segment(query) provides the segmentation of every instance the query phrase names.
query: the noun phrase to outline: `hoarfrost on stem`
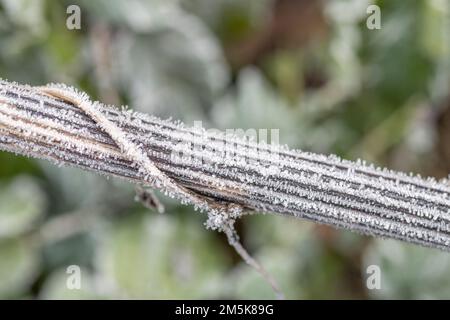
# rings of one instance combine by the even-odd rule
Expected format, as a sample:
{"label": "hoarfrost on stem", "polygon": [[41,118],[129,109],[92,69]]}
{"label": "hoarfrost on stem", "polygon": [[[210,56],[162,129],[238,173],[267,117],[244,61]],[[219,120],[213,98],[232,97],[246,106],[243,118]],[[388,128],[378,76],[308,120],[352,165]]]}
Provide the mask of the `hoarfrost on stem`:
{"label": "hoarfrost on stem", "polygon": [[[132,164],[144,178],[144,182],[153,187],[161,189],[165,194],[178,199],[183,203],[191,203],[195,208],[208,213],[207,227],[224,231],[230,243],[247,263],[262,275],[274,290],[279,298],[284,297],[275,281],[256,260],[252,258],[239,242],[234,227],[234,222],[242,213],[242,207],[237,204],[224,204],[209,199],[179,184],[158,168],[148,155],[142,142],[136,142],[133,136],[122,130],[118,125],[134,122],[132,110],[122,110],[118,124],[110,120],[104,113],[105,106],[98,102],[92,102],[87,95],[67,86],[59,84],[52,84],[45,87],[34,88],[47,95],[69,103],[79,108],[109,136],[119,148],[121,152]],[[79,144],[72,144],[58,130],[66,130],[58,117],[58,115],[51,112],[50,116],[55,116],[53,120],[41,119],[47,130],[37,129],[36,133],[46,136],[46,142],[61,144],[64,148],[75,151],[80,154],[96,155],[97,160],[109,161],[94,146],[79,139]],[[28,111],[19,111],[13,115],[10,110],[3,110],[4,114],[0,114],[0,122],[7,123],[12,127],[19,128],[21,132],[27,131],[27,123],[33,123],[33,114]],[[164,208],[155,197],[153,193],[138,187],[137,192],[137,198],[147,206],[154,208],[162,213]],[[69,129],[65,132],[73,136],[77,136],[79,132]],[[44,100],[38,99],[40,109],[44,109]],[[22,97],[21,93],[17,91],[16,96],[19,101]],[[31,154],[27,146],[23,146],[26,154]],[[89,168],[95,167],[95,163],[88,161]],[[86,134],[87,132],[81,127],[76,128]],[[18,121],[17,116],[23,117]],[[137,124],[141,124],[139,119]]]}
{"label": "hoarfrost on stem", "polygon": [[[249,141],[231,133],[209,132],[206,136],[203,128],[190,128],[181,123],[127,110],[121,110],[92,101],[83,94],[66,87],[55,85],[41,89],[3,81],[0,84],[0,149],[45,159],[127,179],[133,182],[163,189],[166,193],[209,213],[207,226],[219,230],[224,221],[238,217],[241,213],[230,213],[230,206],[234,205],[241,211],[263,211],[298,217],[375,236],[394,238],[413,243],[450,250],[450,186],[447,179],[439,181],[376,167],[361,160],[354,162],[343,160],[333,155],[322,155]],[[58,90],[63,91],[64,99],[58,99]],[[47,94],[51,91],[56,95]]]}

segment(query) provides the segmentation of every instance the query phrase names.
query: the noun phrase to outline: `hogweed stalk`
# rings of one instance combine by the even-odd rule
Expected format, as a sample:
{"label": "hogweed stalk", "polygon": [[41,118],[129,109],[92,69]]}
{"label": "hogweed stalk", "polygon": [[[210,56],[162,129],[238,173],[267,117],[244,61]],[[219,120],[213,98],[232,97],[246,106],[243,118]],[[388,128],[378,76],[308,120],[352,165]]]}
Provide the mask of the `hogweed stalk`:
{"label": "hogweed stalk", "polygon": [[[448,180],[427,179],[365,164],[361,161],[353,162],[341,159],[333,155],[328,156],[289,149],[283,146],[269,146],[227,134],[213,133],[206,135],[203,129],[191,128],[179,122],[164,120],[148,115],[95,102],[87,109],[79,106],[86,96],[66,87],[56,86],[40,88],[0,80],[0,149],[22,155],[50,160],[59,165],[70,165],[102,174],[120,177],[135,183],[160,188],[166,193],[209,213],[208,227],[221,229],[246,211],[268,212],[305,219],[378,237],[399,239],[407,242],[446,250],[450,250],[450,185]],[[58,95],[58,90],[74,93],[73,100]],[[181,151],[183,156],[173,156]]]}

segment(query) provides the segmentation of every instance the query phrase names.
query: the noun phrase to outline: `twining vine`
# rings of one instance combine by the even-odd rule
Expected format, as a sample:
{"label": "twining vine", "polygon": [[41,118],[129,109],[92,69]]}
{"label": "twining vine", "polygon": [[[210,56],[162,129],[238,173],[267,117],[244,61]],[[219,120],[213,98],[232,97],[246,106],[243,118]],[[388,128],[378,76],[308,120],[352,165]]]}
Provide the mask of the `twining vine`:
{"label": "twining vine", "polygon": [[205,129],[191,128],[179,122],[160,119],[156,117],[91,101],[87,95],[64,85],[33,87],[0,80],[0,149],[23,155],[50,160],[54,162],[123,178],[137,184],[159,189],[165,193],[208,214],[207,227],[225,232],[231,243],[246,260],[269,278],[263,269],[245,251],[239,243],[233,229],[233,222],[245,212],[268,212],[305,219],[374,236],[386,237],[445,250],[450,250],[450,185],[448,179],[438,180],[393,171],[366,164],[362,161],[353,162],[341,159],[333,155],[327,156],[249,141],[244,138],[217,132],[206,134]]}

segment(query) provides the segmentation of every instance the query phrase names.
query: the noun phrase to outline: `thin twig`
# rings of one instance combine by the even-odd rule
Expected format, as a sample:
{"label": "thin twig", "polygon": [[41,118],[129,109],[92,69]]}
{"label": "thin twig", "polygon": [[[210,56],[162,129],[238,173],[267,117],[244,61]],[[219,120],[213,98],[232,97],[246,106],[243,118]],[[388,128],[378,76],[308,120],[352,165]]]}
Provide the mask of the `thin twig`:
{"label": "thin twig", "polygon": [[227,237],[229,243],[246,263],[262,275],[262,276],[271,287],[275,294],[277,299],[284,300],[285,297],[277,282],[266,270],[259,262],[254,259],[242,245],[239,241],[239,237],[236,232],[232,221],[228,226],[225,226],[223,230]]}
{"label": "thin twig", "polygon": [[[450,250],[450,187],[447,180],[438,181],[378,168],[362,163],[342,160],[335,156],[318,155],[285,148],[262,145],[229,135],[205,132],[196,128],[189,128],[179,123],[98,104],[98,109],[109,121],[122,130],[133,143],[143,150],[159,170],[178,185],[218,204],[232,204],[249,210],[269,212],[306,219],[375,236],[387,237],[446,250]],[[118,176],[140,184],[151,184],[151,180],[136,164],[123,154],[115,142],[85,113],[70,102],[46,95],[32,87],[13,84],[3,81],[0,85],[0,149],[23,155],[51,160],[58,164],[70,165],[108,175]],[[211,228],[220,224],[221,216],[214,216],[210,222]]]}

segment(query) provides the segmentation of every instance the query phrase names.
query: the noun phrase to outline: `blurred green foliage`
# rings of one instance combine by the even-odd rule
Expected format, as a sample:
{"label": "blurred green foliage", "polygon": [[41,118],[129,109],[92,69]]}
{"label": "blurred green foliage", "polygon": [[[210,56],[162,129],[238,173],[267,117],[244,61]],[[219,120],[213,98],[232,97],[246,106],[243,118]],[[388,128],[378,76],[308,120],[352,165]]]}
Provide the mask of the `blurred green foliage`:
{"label": "blurred green foliage", "polygon": [[[6,79],[37,85],[49,82],[62,82],[75,85],[101,101],[116,104],[128,104],[139,111],[183,120],[192,125],[194,120],[202,120],[205,127],[230,128],[280,129],[280,141],[293,147],[327,153],[335,153],[350,159],[361,157],[392,168],[440,177],[448,174],[449,160],[436,150],[436,145],[450,145],[449,136],[436,134],[450,129],[439,127],[438,115],[450,112],[449,92],[450,62],[450,7],[447,0],[409,1],[329,0],[324,2],[304,0],[249,1],[233,0],[115,0],[77,1],[82,13],[80,30],[66,29],[67,7],[75,1],[27,0],[0,0],[0,76]],[[2,152],[0,156],[0,298],[274,298],[271,290],[255,271],[245,265],[227,244],[223,236],[203,229],[204,217],[166,197],[167,211],[164,215],[148,212],[133,200],[133,187],[121,181],[96,176],[71,168],[59,168],[42,161],[27,159]],[[450,298],[450,256],[446,253],[390,241],[369,238],[283,217],[255,215],[244,218],[237,226],[244,243],[277,279],[288,298]],[[383,274],[381,290],[367,290],[366,285],[366,266],[379,265]],[[366,8],[373,2],[381,7],[381,30],[368,30]],[[69,265],[79,265],[82,271],[81,290],[69,290],[66,285]]]}

